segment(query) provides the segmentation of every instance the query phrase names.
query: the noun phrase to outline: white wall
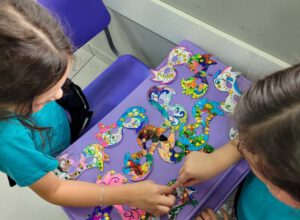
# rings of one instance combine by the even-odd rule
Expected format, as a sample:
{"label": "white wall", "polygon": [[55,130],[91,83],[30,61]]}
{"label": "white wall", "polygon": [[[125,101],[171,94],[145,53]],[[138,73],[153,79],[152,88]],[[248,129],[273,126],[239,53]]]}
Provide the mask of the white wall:
{"label": "white wall", "polygon": [[[169,48],[180,41],[184,39],[190,40],[208,52],[213,54],[227,65],[232,65],[234,69],[243,73],[248,77],[252,79],[259,78],[275,71],[289,66],[290,64],[274,56],[259,48],[253,46],[200,20],[159,0],[104,0],[105,4],[111,9],[112,19],[111,27],[115,42],[124,48],[122,52],[126,51],[135,55],[153,67],[167,54]],[[101,51],[106,43],[101,37],[98,37],[91,43]]]}
{"label": "white wall", "polygon": [[225,0],[161,0],[190,15],[210,25],[258,48],[272,55],[289,63],[298,63],[300,60],[300,45],[299,41],[300,37],[300,15],[299,11],[300,7],[300,0]]}

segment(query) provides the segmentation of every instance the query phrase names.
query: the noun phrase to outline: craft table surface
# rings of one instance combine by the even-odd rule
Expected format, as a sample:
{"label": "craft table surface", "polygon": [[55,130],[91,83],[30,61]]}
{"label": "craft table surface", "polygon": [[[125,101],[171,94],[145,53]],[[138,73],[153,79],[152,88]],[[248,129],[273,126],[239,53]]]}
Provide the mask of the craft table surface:
{"label": "craft table surface", "polygon": [[[176,219],[190,219],[200,210],[209,204],[210,208],[218,208],[229,194],[245,176],[249,169],[246,162],[243,160],[237,164],[214,178],[201,184],[194,186],[198,193],[193,194],[199,203],[197,207],[193,207],[188,204],[179,214]],[[122,171],[124,153],[129,152],[133,153],[141,150],[136,141],[137,135],[135,131],[124,128],[122,141],[115,145],[107,147],[104,151],[110,156],[110,161],[104,164],[104,173],[95,168],[85,171],[79,176],[78,180],[95,183],[98,175],[104,176],[107,171],[113,170],[124,175]],[[146,109],[149,120],[148,124],[153,124],[159,127],[163,122],[163,118],[157,109],[153,108],[147,100],[147,90],[154,85],[160,84],[151,80],[152,74],[150,76],[144,81],[116,107],[99,122],[110,125],[117,121],[127,108],[134,106],[140,106]],[[188,70],[187,66],[184,64],[174,67],[177,71],[177,79],[166,86],[175,89],[176,93],[173,97],[171,104],[180,104],[186,109],[189,115],[188,120],[188,124],[196,122],[191,113],[192,106],[200,99],[193,99],[189,96],[182,94],[182,89],[180,85],[180,79],[187,78],[194,74]],[[166,184],[177,177],[183,161],[177,164],[168,163],[161,159],[156,149],[154,155],[153,170],[147,178],[161,184]],[[225,113],[225,116],[217,116],[211,121],[209,139],[208,143],[216,148],[220,147],[229,141],[229,131],[231,127],[231,119]],[[207,98],[211,101],[224,101],[228,93],[217,90],[214,85],[212,76],[219,70],[223,70],[226,66],[215,57],[210,58],[218,62],[216,65],[211,65],[207,71],[207,77],[209,84],[208,92],[202,98]],[[80,153],[84,147],[91,144],[98,143],[96,136],[98,129],[97,124],[61,154],[68,152],[76,160],[80,160]],[[79,220],[86,219],[88,214],[92,214],[93,208],[75,208],[63,207],[70,218],[70,219]],[[182,41],[178,46],[184,46],[194,54],[204,54],[207,53],[188,41]],[[242,91],[246,89],[249,85],[249,81],[240,76],[237,83]],[[114,208],[111,217],[114,219],[120,219],[120,217]],[[217,191],[222,197],[210,198]],[[195,169],[205,169],[205,167],[195,167]],[[166,63],[166,59],[159,65],[161,66]],[[107,82],[112,84],[112,89],[118,89],[113,86],[113,82]],[[165,215],[162,219],[168,219]]]}

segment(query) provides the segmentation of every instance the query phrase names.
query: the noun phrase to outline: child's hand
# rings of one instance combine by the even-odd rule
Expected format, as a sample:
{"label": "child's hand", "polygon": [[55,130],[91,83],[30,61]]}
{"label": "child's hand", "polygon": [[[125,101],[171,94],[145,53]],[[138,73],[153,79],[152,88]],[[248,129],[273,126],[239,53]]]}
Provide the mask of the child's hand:
{"label": "child's hand", "polygon": [[176,183],[172,186],[175,188],[181,185],[186,186],[194,185],[194,184],[205,181],[217,175],[241,159],[242,157],[233,141],[232,141],[219,148],[210,154],[202,152],[190,152],[186,157],[183,165],[179,172],[179,176]]}
{"label": "child's hand", "polygon": [[133,184],[126,184],[129,188],[129,195],[128,193],[129,198],[128,205],[144,210],[155,215],[162,215],[168,213],[175,202],[176,198],[172,195],[173,189],[172,187],[161,185],[156,184],[152,181],[148,180],[137,183]]}
{"label": "child's hand", "polygon": [[214,159],[213,154],[210,154],[202,152],[190,152],[186,157],[184,163],[179,172],[179,178],[178,176],[176,183],[172,186],[175,188],[181,185],[184,186],[190,186],[195,184],[201,182],[205,181],[213,177],[219,173],[218,167],[215,165],[219,162]]}
{"label": "child's hand", "polygon": [[[204,211],[200,213],[200,215],[196,217],[196,220],[218,220],[217,216],[212,209],[208,209]],[[220,211],[221,210],[223,216],[223,220],[229,220],[227,212],[223,209],[221,207]]]}

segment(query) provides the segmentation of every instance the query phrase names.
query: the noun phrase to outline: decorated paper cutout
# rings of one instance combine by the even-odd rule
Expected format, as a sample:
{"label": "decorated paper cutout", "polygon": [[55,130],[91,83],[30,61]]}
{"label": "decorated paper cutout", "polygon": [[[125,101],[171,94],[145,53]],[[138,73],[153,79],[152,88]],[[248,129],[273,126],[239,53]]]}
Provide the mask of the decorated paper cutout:
{"label": "decorated paper cutout", "polygon": [[121,205],[114,205],[114,206],[118,211],[120,215],[121,215],[123,220],[141,220],[146,219],[146,212],[142,210],[135,208],[131,208],[128,210],[127,210]]}
{"label": "decorated paper cutout", "polygon": [[[59,168],[54,170],[54,172],[58,178],[63,179],[74,179],[78,176],[75,175],[74,174],[78,166],[78,162],[75,161],[72,156],[68,153],[64,153],[64,154],[59,156],[57,159],[59,164]],[[73,175],[71,175],[72,173]]]}
{"label": "decorated paper cutout", "polygon": [[73,180],[77,178],[81,175],[81,173],[88,169],[94,168],[98,168],[101,172],[103,172],[104,166],[104,162],[108,162],[109,161],[109,157],[104,151],[104,147],[98,144],[92,144],[87,146],[82,150],[81,155],[79,162],[77,162],[67,153],[64,154],[58,157],[60,172],[58,169],[55,173],[61,178],[66,179],[71,179]]}
{"label": "decorated paper cutout", "polygon": [[[127,179],[122,175],[118,173],[117,174],[114,170],[110,170],[103,178],[100,176],[99,175],[97,182],[95,182],[99,185],[103,184],[107,186],[118,186],[123,184],[127,182]],[[122,219],[125,220],[136,220],[145,219],[146,215],[146,212],[142,210],[135,208],[129,208],[129,210],[127,210],[121,205],[114,205],[114,206],[117,210],[121,216]]]}
{"label": "decorated paper cutout", "polygon": [[206,71],[210,65],[214,65],[218,62],[210,59],[211,55],[209,54],[200,55],[202,54],[197,54],[190,57],[190,58],[187,64],[187,68],[194,73],[194,75],[186,79],[182,79],[181,82],[181,86],[183,90],[183,94],[190,96],[194,99],[197,99],[205,95],[208,89],[208,82],[206,77],[207,75]]}
{"label": "decorated paper cutout", "polygon": [[[181,82],[181,86],[183,90],[183,94],[190,96],[194,99],[197,99],[205,95],[208,89],[208,82],[206,76],[206,72],[202,71],[196,76],[198,77],[193,76],[186,79],[182,79]],[[197,85],[197,81],[200,81],[199,85],[198,83]]]}
{"label": "decorated paper cutout", "polygon": [[240,74],[240,73],[232,71],[232,67],[227,67],[222,71],[218,71],[214,74],[213,79],[214,77],[214,83],[216,88],[221,91],[225,91],[229,93],[225,100],[221,105],[221,107],[224,111],[232,113],[236,105],[239,98],[242,94],[242,93],[238,86],[237,79]]}
{"label": "decorated paper cutout", "polygon": [[85,220],[111,220],[110,214],[111,212],[113,207],[112,206],[108,206],[104,208],[103,208],[99,206],[95,207],[92,214],[87,216],[89,217]]}
{"label": "decorated paper cutout", "polygon": [[160,142],[160,146],[158,149],[159,154],[162,159],[167,162],[172,163],[179,163],[184,157],[187,154],[185,145],[184,145],[179,142],[175,140],[175,133],[173,132],[172,131],[166,141],[162,141]]}
{"label": "decorated paper cutout", "polygon": [[[146,150],[149,152],[147,153],[153,154],[158,144],[159,144],[160,138],[162,135],[166,130],[165,128],[155,127],[156,126],[149,124],[151,125],[146,125],[139,133],[137,139],[137,141],[138,145],[143,149],[141,150]],[[147,142],[151,142],[149,148],[147,148]]]}
{"label": "decorated paper cutout", "polygon": [[[196,193],[197,191],[192,187],[177,187],[174,193],[174,196],[178,199],[178,203],[174,205],[168,214],[168,219],[171,220],[175,220],[180,211],[187,205],[191,205],[195,207],[197,206],[198,202],[192,194]],[[174,179],[167,184],[168,186],[172,186],[176,181],[176,179]]]}
{"label": "decorated paper cutout", "polygon": [[[151,171],[153,167],[153,155],[158,145],[167,145],[168,139],[162,134],[167,130],[164,128],[156,127],[150,124],[145,126],[139,133],[137,138],[137,142],[139,146],[140,146],[142,150],[135,153],[131,154],[129,152],[125,154],[124,159],[124,163],[123,172],[133,181],[139,181],[147,177]],[[144,157],[146,161],[141,165],[141,161]]]}
{"label": "decorated paper cutout", "polygon": [[[146,152],[148,151],[142,150],[132,154],[131,155],[128,151],[124,156],[124,162],[122,170],[129,178],[130,180],[135,181],[140,181],[144,179],[149,175],[152,170],[153,166],[153,154]],[[142,165],[141,163],[142,158],[143,158],[147,159],[146,160]]]}
{"label": "decorated paper cutout", "polygon": [[148,123],[148,118],[145,114],[146,110],[143,108],[139,106],[134,106],[129,108],[125,111],[117,122],[118,127],[122,127],[130,129],[134,129],[138,132],[144,125],[144,124]]}
{"label": "decorated paper cutout", "polygon": [[164,85],[160,86],[152,86],[148,91],[147,97],[150,104],[159,111],[164,118],[165,120],[163,123],[162,127],[167,128],[171,128],[172,131],[178,130],[180,127],[180,125],[186,123],[188,114],[187,113],[183,106],[177,104],[173,105],[170,105],[172,98],[176,93],[173,89]]}
{"label": "decorated paper cutout", "polygon": [[148,118],[145,113],[147,111],[142,107],[138,106],[134,106],[129,108],[121,115],[121,116],[116,123],[106,126],[104,124],[100,123],[98,125],[99,131],[100,132],[96,134],[96,137],[99,141],[102,146],[106,147],[114,145],[118,143],[122,140],[123,136],[123,128],[132,129],[136,130],[138,132],[147,122],[148,124]]}
{"label": "decorated paper cutout", "polygon": [[218,63],[214,60],[210,59],[212,55],[210,54],[202,54],[204,55],[198,54],[194,54],[196,55],[191,56],[187,64],[189,70],[196,74],[197,74],[202,71],[207,71],[210,65],[214,65]]}
{"label": "decorated paper cutout", "polygon": [[77,164],[75,160],[73,159],[69,153],[64,153],[64,154],[58,157],[59,166],[63,172],[69,172],[71,168],[77,166]]}
{"label": "decorated paper cutout", "polygon": [[[164,109],[167,109],[169,106],[173,96],[174,95],[176,94],[175,90],[170,87],[163,85],[158,86],[154,85],[148,90],[147,95],[148,100],[151,104],[152,105],[159,110],[164,117],[168,116],[167,115],[163,115]],[[158,109],[161,107],[163,110]]]}
{"label": "decorated paper cutout", "polygon": [[217,115],[224,116],[223,111],[219,109],[220,103],[214,101],[210,101],[206,98],[202,98],[196,103],[192,109],[192,114],[196,121],[196,123],[187,125],[181,125],[179,133],[178,141],[183,144],[187,146],[187,150],[192,151],[197,151],[205,147],[207,151],[212,148],[208,143],[210,124],[211,120]]}
{"label": "decorated paper cutout", "polygon": [[183,47],[175,47],[169,54],[167,61],[167,63],[159,69],[153,70],[152,68],[151,73],[154,75],[152,79],[154,81],[160,82],[162,84],[167,84],[173,81],[176,77],[177,73],[174,66],[180,65],[188,62],[189,59],[192,54],[187,48]]}
{"label": "decorated paper cutout", "polygon": [[100,143],[103,147],[107,147],[113,145],[114,145],[121,141],[122,139],[123,134],[122,133],[122,127],[117,126],[117,124],[115,123],[108,126],[103,125],[105,124],[99,123],[98,125],[99,131],[100,132],[96,134],[96,138],[100,141]]}
{"label": "decorated paper cutout", "polygon": [[[108,162],[109,160],[109,156],[104,152],[104,148],[102,145],[96,144],[92,144],[87,146],[83,149],[83,150],[81,154],[81,159],[80,164],[82,169],[98,168],[101,172],[103,172],[104,166],[104,162]],[[87,158],[91,158],[93,159],[89,162],[86,162]]]}

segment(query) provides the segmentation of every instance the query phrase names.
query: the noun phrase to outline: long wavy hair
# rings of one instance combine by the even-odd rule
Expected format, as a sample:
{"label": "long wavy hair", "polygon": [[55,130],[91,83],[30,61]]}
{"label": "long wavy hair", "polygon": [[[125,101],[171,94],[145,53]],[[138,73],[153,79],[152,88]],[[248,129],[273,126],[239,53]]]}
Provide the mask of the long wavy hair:
{"label": "long wavy hair", "polygon": [[258,163],[254,165],[263,175],[268,180],[291,195],[295,200],[300,202],[300,64],[277,72],[254,83],[252,87],[243,95],[238,103],[235,114],[236,121],[238,126],[240,142],[239,147],[254,155],[259,159]]}
{"label": "long wavy hair", "polygon": [[[25,126],[33,131],[38,131],[42,141],[42,149],[45,145],[47,139],[51,148],[51,138],[49,135],[50,127],[39,127],[30,117],[33,111],[33,102],[35,98],[52,88],[63,76],[67,69],[68,63],[73,53],[73,48],[69,40],[65,35],[59,22],[44,8],[32,0],[0,0],[0,99],[0,121],[6,120],[12,117],[16,117]],[[11,109],[14,109],[12,113]]]}
{"label": "long wavy hair", "polygon": [[6,107],[14,107],[18,116],[26,119],[32,112],[33,99],[42,94],[54,86],[63,76],[67,68],[69,58],[72,57],[73,49],[68,39],[65,35],[59,23],[42,7],[33,0],[0,0],[0,95],[0,121],[8,118],[11,114]]}

